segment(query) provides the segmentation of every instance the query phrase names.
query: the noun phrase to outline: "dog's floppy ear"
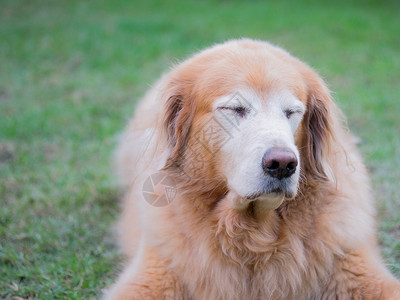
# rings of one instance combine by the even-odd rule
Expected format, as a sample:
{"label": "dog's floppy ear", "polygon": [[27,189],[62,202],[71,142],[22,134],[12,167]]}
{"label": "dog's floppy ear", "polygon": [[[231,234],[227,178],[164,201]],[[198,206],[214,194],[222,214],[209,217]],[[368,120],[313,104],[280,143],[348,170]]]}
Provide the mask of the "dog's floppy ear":
{"label": "dog's floppy ear", "polygon": [[329,90],[324,83],[321,78],[312,71],[308,71],[305,76],[308,91],[307,110],[303,120],[303,137],[301,149],[303,164],[303,169],[306,176],[316,180],[334,180],[334,176],[330,161],[332,157],[333,144],[335,141],[334,128],[338,122],[336,118],[337,109],[331,98]]}
{"label": "dog's floppy ear", "polygon": [[164,108],[163,126],[166,133],[169,147],[171,152],[164,168],[165,169],[179,166],[180,160],[184,154],[184,150],[187,146],[188,136],[193,118],[194,114],[194,106],[190,89],[188,86],[188,82],[182,82],[174,80],[169,83],[164,94],[165,99],[163,110]]}

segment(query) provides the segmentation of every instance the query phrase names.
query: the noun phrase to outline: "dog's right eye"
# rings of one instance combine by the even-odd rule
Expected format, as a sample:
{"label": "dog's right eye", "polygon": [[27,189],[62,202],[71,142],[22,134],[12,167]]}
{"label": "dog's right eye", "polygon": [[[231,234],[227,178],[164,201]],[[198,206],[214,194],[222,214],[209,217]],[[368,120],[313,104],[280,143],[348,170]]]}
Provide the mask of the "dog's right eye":
{"label": "dog's right eye", "polygon": [[242,106],[236,106],[234,107],[221,107],[218,109],[229,110],[234,112],[234,113],[242,118],[245,117],[249,110]]}
{"label": "dog's right eye", "polygon": [[247,112],[246,108],[242,107],[234,107],[233,109],[236,114],[241,117],[244,117],[245,116]]}

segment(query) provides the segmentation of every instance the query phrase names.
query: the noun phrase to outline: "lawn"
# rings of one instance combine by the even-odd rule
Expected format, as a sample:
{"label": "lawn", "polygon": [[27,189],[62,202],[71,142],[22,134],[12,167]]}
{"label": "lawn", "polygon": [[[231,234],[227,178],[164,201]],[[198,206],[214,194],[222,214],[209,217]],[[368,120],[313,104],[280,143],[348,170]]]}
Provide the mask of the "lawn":
{"label": "lawn", "polygon": [[361,1],[351,4],[347,1],[257,1],[152,1],[0,0],[0,299],[82,299],[99,298],[102,289],[114,280],[123,259],[118,253],[112,227],[118,215],[118,194],[110,166],[110,158],[116,142],[116,137],[132,114],[137,100],[157,77],[173,63],[207,46],[232,38],[243,36],[267,40],[284,47],[319,71],[329,84],[337,101],[347,116],[351,130],[361,139],[360,147],[371,174],[378,211],[379,238],[385,259],[391,271],[400,277],[400,195],[398,187],[400,176],[400,1]]}

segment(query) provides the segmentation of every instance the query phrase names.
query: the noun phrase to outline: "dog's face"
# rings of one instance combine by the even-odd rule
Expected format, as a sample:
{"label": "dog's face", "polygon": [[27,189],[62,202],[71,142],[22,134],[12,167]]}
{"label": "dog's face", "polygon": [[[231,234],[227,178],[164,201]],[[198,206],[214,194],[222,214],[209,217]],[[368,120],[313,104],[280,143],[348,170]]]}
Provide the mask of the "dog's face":
{"label": "dog's face", "polygon": [[251,90],[243,90],[231,95],[226,95],[216,99],[213,105],[213,115],[221,127],[217,130],[224,131],[227,137],[225,143],[219,148],[218,158],[221,162],[220,167],[230,190],[236,193],[242,200],[234,204],[240,206],[246,206],[249,201],[261,200],[269,207],[277,207],[284,198],[293,198],[297,193],[300,173],[301,159],[300,154],[295,142],[295,135],[305,112],[306,105],[288,90],[272,91],[262,96],[258,95]]}
{"label": "dog's face", "polygon": [[257,201],[269,209],[275,209],[286,199],[294,198],[298,191],[301,174],[305,172],[310,176],[316,178],[326,177],[325,170],[324,152],[328,151],[329,130],[329,119],[328,108],[330,104],[329,93],[319,77],[309,68],[285,52],[268,44],[255,42],[236,42],[236,45],[223,45],[216,49],[212,49],[194,58],[176,70],[167,93],[165,125],[167,129],[172,154],[167,165],[179,168],[186,174],[193,186],[200,190],[213,191],[223,183],[225,192],[235,195],[232,199],[233,206],[238,209],[246,208],[250,202]]}

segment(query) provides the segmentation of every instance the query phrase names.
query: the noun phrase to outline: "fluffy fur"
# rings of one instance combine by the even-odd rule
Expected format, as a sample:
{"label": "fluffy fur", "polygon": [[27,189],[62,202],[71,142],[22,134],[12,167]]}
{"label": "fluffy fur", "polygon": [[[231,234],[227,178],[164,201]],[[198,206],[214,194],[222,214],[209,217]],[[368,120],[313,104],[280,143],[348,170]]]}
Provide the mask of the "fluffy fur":
{"label": "fluffy fur", "polygon": [[[340,115],[322,79],[309,67],[283,50],[266,42],[244,39],[231,41],[205,50],[178,65],[160,79],[142,100],[120,143],[117,153],[117,171],[125,192],[119,230],[121,247],[130,260],[117,282],[105,293],[104,299],[294,299],[400,299],[400,284],[385,268],[377,247],[373,203],[366,170],[351,138],[341,124]],[[298,158],[300,166],[278,193],[260,185],[266,182],[275,183],[262,172],[260,165],[262,153],[270,147],[279,145],[291,148]],[[147,178],[160,170],[172,178],[177,187],[177,193],[169,206],[153,207],[143,199],[142,188]],[[246,109],[249,115],[241,116],[227,104],[236,93],[241,97]],[[216,140],[207,139],[203,131],[211,125],[213,129],[223,129]],[[297,110],[292,117],[283,113],[293,107]]]}

